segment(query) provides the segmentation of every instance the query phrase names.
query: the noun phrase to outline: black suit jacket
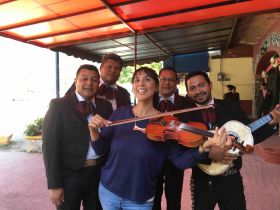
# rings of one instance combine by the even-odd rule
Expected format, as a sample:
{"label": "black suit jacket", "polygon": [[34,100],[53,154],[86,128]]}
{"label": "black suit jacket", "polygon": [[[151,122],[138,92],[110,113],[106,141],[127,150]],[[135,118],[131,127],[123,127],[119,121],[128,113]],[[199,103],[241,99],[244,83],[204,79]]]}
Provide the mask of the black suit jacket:
{"label": "black suit jacket", "polygon": [[[175,92],[174,101],[174,110],[178,110],[183,109],[187,107],[187,99],[185,97],[181,96],[176,93]],[[154,96],[153,103],[154,107],[158,109],[159,103],[159,96],[158,94]],[[180,121],[181,115],[182,114],[176,114],[178,115],[174,115],[179,118]]]}
{"label": "black suit jacket", "polygon": [[273,92],[271,90],[267,90],[267,93],[265,97],[263,97],[263,91],[261,90],[259,90],[256,97],[256,105],[258,116],[260,117],[262,113],[267,114],[270,110],[273,104]]}
{"label": "black suit jacket", "polygon": [[227,93],[225,93],[224,96],[224,100],[235,101],[240,101],[239,93],[235,92],[236,93],[229,92]]}
{"label": "black suit jacket", "polygon": [[124,88],[118,85],[117,85],[116,98],[117,108],[124,106],[131,105],[131,101],[129,92]]}
{"label": "black suit jacket", "polygon": [[[44,119],[43,130],[43,155],[48,185],[48,188],[58,188],[63,186],[62,173],[62,169],[72,169],[74,170],[82,168],[85,162],[88,150],[90,138],[87,119],[76,110],[76,104],[79,103],[75,93],[69,95],[62,98],[53,99],[50,103],[50,105]],[[108,118],[112,112],[112,106],[108,101],[96,97],[95,99],[96,109],[97,113],[103,117]]]}
{"label": "black suit jacket", "polygon": [[[217,99],[214,99],[215,106],[216,122],[216,126],[221,127],[227,122],[231,120],[235,120],[241,122],[247,126],[250,122],[246,114],[239,103],[238,102],[221,100]],[[260,143],[271,135],[272,135],[274,131],[272,127],[267,124],[252,133],[254,140],[254,144]],[[192,121],[203,122],[201,113],[198,109],[198,111],[190,112],[185,114],[183,119],[185,122]],[[239,170],[242,166],[242,161],[241,157],[234,162],[235,167]],[[201,170],[197,168],[196,166],[194,171]],[[194,104],[189,105],[192,107],[197,106]]]}

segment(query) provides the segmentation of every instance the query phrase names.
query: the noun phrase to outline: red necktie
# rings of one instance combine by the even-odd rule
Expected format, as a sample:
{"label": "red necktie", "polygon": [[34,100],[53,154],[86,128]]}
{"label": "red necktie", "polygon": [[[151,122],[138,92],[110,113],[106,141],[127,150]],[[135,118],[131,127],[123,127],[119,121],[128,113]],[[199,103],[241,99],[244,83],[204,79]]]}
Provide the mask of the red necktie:
{"label": "red necktie", "polygon": [[164,101],[166,100],[161,100],[158,107],[158,110],[163,113],[166,112],[173,111],[174,109],[174,105],[171,100],[168,100]]}
{"label": "red necktie", "polygon": [[201,111],[203,121],[208,127],[209,129],[213,129],[216,123],[216,116],[214,108],[210,108],[202,110]]}
{"label": "red necktie", "polygon": [[96,110],[94,106],[91,101],[81,101],[77,104],[77,108],[76,106],[78,112],[80,112],[84,117],[88,117],[89,114],[93,114],[92,115],[96,114]]}
{"label": "red necktie", "polygon": [[98,94],[101,96],[104,96],[105,94],[105,98],[111,100],[115,98],[115,88],[110,86],[107,86],[107,85],[103,83],[99,88]]}

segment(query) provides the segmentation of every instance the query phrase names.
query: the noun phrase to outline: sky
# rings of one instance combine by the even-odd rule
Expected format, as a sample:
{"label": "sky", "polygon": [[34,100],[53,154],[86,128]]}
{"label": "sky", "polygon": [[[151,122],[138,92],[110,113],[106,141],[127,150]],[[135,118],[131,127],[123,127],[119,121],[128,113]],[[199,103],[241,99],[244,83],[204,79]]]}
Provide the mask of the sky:
{"label": "sky", "polygon": [[[26,125],[39,117],[43,117],[48,108],[49,102],[51,99],[56,97],[56,84],[55,77],[56,71],[55,56],[55,52],[48,49],[41,48],[33,45],[23,43],[6,38],[0,37],[0,90],[1,103],[0,116],[1,121],[0,126],[0,136],[5,135],[12,134],[15,136],[22,135]],[[75,74],[79,66],[86,63],[95,65],[99,68],[99,64],[76,58],[59,53],[60,63],[60,96],[63,96],[74,80]]]}

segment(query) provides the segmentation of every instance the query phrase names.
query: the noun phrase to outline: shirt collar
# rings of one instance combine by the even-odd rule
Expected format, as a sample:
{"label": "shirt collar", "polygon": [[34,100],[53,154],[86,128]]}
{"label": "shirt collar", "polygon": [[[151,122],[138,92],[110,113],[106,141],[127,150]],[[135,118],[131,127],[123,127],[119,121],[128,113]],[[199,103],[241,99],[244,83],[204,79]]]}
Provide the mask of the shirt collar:
{"label": "shirt collar", "polygon": [[[174,104],[175,96],[175,95],[174,93],[172,96],[171,94],[171,96],[166,99],[169,100]],[[165,98],[161,95],[159,95],[159,102],[163,100],[165,100]]]}
{"label": "shirt collar", "polygon": [[[216,103],[214,103],[214,99],[213,96],[208,104],[205,105],[213,105]],[[196,102],[196,106],[199,107],[206,106],[204,105],[198,104]]]}
{"label": "shirt collar", "polygon": [[104,85],[109,86],[115,89],[116,90],[118,90],[117,85],[116,83],[112,85],[107,85],[100,77],[100,87],[102,84],[106,84]]}
{"label": "shirt collar", "polygon": [[[76,90],[75,93],[79,102],[84,101],[86,101],[86,99],[80,95]],[[91,100],[91,101],[95,106],[95,98],[94,96]]]}

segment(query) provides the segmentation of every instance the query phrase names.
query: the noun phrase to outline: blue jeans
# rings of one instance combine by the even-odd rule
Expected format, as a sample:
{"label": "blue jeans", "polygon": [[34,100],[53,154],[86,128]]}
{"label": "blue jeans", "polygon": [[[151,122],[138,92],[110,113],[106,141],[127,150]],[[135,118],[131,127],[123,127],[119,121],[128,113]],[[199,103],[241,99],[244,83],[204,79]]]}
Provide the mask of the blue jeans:
{"label": "blue jeans", "polygon": [[116,195],[107,189],[100,183],[99,186],[99,198],[103,209],[106,210],[152,210],[153,202],[154,201],[148,201],[144,203],[136,203],[127,199],[120,197]]}

